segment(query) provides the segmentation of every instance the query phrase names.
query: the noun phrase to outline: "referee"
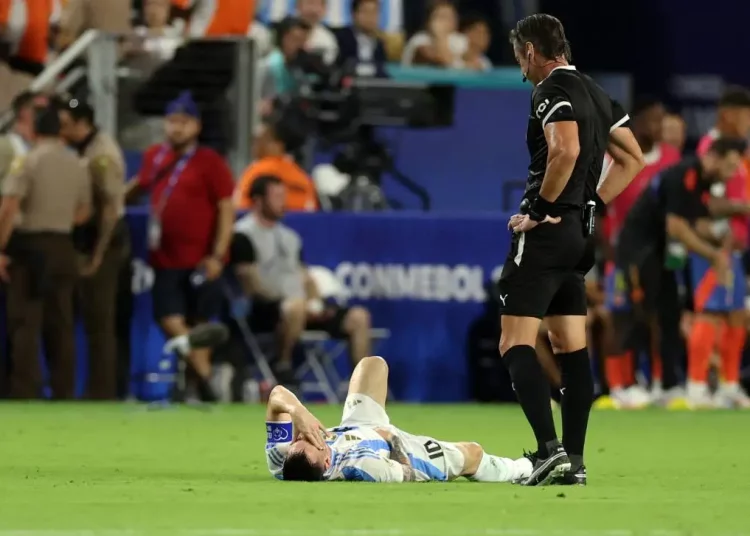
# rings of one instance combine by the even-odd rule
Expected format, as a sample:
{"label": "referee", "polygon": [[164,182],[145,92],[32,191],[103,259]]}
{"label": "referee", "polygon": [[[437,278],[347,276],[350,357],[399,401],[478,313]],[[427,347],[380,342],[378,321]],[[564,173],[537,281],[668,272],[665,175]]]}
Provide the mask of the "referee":
{"label": "referee", "polygon": [[[594,209],[599,201],[607,203],[619,194],[643,167],[641,151],[628,126],[629,116],[593,80],[569,64],[570,51],[561,22],[550,15],[536,14],[522,19],[510,33],[510,40],[524,77],[535,85],[527,131],[527,144],[531,160],[526,187],[520,213],[510,218],[509,226],[515,236],[498,287],[501,306],[501,329],[500,352],[510,373],[516,394],[536,437],[538,451],[528,456],[534,464],[532,475],[522,483],[531,486],[550,484],[585,484],[584,445],[593,391],[586,335],[586,302],[584,276],[593,266],[593,242],[587,239],[594,234]],[[547,322],[551,344],[561,366],[563,441],[558,440],[550,405],[550,389],[535,352],[536,337],[543,317]],[[613,158],[613,164],[597,189],[606,150]]]}

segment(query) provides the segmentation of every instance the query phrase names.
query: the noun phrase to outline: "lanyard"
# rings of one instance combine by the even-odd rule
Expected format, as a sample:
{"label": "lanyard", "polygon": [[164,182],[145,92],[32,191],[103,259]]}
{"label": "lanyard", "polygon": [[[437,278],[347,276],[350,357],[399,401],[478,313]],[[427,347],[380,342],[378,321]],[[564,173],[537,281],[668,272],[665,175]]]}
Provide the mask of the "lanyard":
{"label": "lanyard", "polygon": [[[195,153],[195,148],[180,157],[174,168],[165,188],[162,193],[152,212],[155,217],[159,218],[163,212],[166,205],[167,201],[178,182],[181,175],[187,164]],[[156,156],[154,160],[154,171],[153,176],[155,177],[164,159],[169,151],[169,147],[165,145]]]}

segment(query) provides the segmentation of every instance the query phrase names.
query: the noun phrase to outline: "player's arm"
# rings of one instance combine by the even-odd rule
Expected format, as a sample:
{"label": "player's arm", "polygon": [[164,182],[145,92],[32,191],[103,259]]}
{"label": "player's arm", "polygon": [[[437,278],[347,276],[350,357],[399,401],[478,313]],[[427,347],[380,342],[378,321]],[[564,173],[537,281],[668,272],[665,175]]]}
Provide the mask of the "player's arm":
{"label": "player's arm", "polygon": [[606,173],[600,182],[597,192],[604,203],[608,204],[620,194],[630,183],[633,179],[645,166],[641,149],[629,127],[629,117],[618,103],[612,100],[612,125],[610,129],[607,151],[611,158],[611,162]]}
{"label": "player's arm", "polygon": [[[320,449],[325,447],[324,437],[325,433],[325,428],[299,400],[292,392],[282,386],[278,385],[271,392],[266,410],[266,420],[267,424],[291,424],[292,428],[291,440],[304,439]],[[284,432],[290,431],[288,428],[284,428]]]}
{"label": "player's arm", "polygon": [[734,200],[723,197],[712,197],[708,203],[708,208],[712,217],[719,218],[750,215],[750,202]]}
{"label": "player's arm", "polygon": [[416,481],[416,475],[407,453],[403,440],[395,434],[387,430],[382,429],[378,429],[377,432],[388,444],[390,449],[390,460],[399,464],[402,466],[403,476],[403,481]]}
{"label": "player's arm", "polygon": [[682,243],[686,249],[714,262],[724,252],[720,249],[715,247],[709,242],[701,237],[685,218],[673,213],[667,213],[667,233],[669,237]]}

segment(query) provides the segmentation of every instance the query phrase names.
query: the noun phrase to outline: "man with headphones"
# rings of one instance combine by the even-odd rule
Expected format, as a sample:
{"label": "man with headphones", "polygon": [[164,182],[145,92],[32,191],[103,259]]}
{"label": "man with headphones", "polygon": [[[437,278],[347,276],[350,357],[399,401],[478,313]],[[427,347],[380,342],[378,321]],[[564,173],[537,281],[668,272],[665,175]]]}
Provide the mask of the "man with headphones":
{"label": "man with headphones", "polygon": [[78,275],[78,267],[72,236],[73,227],[88,220],[91,213],[91,180],[88,171],[74,154],[68,150],[60,135],[60,120],[57,107],[51,104],[36,111],[34,144],[26,156],[16,158],[2,186],[3,199],[0,208],[0,277],[7,283],[8,333],[11,342],[13,367],[10,394],[14,399],[34,399],[42,396],[43,378],[39,356],[39,337],[43,334],[45,351],[50,373],[50,384],[53,399],[72,399],[75,395],[75,353],[73,296]]}
{"label": "man with headphones", "polygon": [[[643,166],[641,150],[628,126],[629,116],[593,80],[570,65],[570,50],[561,21],[549,15],[536,14],[519,21],[509,37],[524,77],[535,85],[526,137],[531,161],[526,189],[519,213],[510,219],[509,228],[514,233],[511,248],[498,287],[501,304],[501,331],[500,352],[512,378],[514,389],[537,441],[537,451],[529,456],[535,467],[524,485],[567,484],[585,484],[587,476],[583,457],[588,421],[594,390],[588,354],[586,322],[587,306],[584,276],[593,266],[595,259],[588,242],[595,232],[595,210],[599,198],[606,204],[622,191]],[[547,323],[550,341],[561,368],[561,408],[564,432],[564,444],[558,438],[549,402],[550,389],[535,351],[536,340],[542,318]],[[613,156],[614,161],[603,181],[599,184],[605,150]]]}

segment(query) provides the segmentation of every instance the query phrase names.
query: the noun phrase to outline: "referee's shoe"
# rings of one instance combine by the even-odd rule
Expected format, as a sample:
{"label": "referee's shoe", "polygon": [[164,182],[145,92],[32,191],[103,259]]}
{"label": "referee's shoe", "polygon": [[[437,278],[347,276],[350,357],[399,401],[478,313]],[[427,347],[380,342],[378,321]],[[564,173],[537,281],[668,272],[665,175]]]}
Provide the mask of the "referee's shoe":
{"label": "referee's shoe", "polygon": [[587,473],[585,465],[580,465],[582,466],[572,468],[561,475],[552,480],[551,484],[555,485],[572,486],[583,486],[587,485]]}
{"label": "referee's shoe", "polygon": [[560,442],[555,440],[548,443],[547,448],[548,456],[541,458],[538,452],[534,453],[526,453],[525,456],[533,463],[533,469],[531,475],[519,484],[526,486],[542,486],[556,483],[559,479],[563,478],[565,474],[571,470],[571,462],[563,446]]}

